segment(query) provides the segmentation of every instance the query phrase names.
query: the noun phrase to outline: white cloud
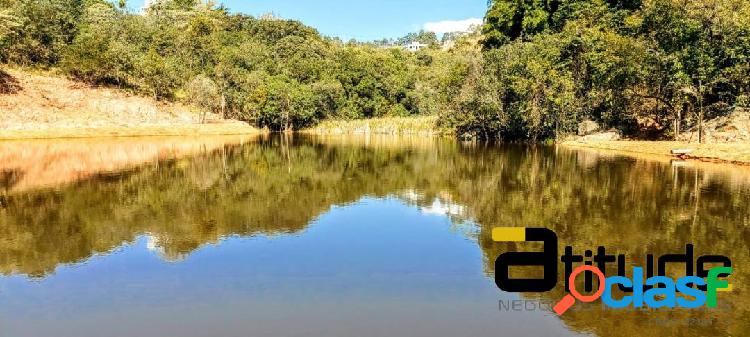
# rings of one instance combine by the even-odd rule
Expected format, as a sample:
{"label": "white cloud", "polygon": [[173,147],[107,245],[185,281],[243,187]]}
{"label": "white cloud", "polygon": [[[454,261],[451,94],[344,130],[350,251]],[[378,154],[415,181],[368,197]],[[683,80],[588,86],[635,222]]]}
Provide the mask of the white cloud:
{"label": "white cloud", "polygon": [[437,34],[442,34],[452,32],[468,32],[472,26],[477,26],[482,24],[483,20],[479,18],[471,18],[463,20],[450,20],[435,22],[428,22],[423,25],[423,30],[433,32]]}

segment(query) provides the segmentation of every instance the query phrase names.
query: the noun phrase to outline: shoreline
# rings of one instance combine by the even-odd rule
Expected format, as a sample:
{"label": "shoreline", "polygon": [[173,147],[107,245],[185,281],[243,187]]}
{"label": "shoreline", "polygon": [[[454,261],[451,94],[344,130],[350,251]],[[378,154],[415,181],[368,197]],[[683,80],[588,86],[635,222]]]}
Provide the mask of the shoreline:
{"label": "shoreline", "polygon": [[[558,144],[569,148],[601,150],[628,155],[636,155],[655,156],[663,158],[670,158],[676,160],[683,160],[714,163],[729,164],[740,166],[750,166],[750,143],[712,143],[704,144],[670,141],[649,141],[627,140],[621,140],[617,141],[563,141]],[[678,156],[673,155],[671,151],[677,149],[688,149],[692,151],[688,154]]]}
{"label": "shoreline", "polygon": [[[243,122],[227,120],[205,124],[169,123],[72,128],[58,128],[41,126],[36,129],[27,128],[12,130],[0,130],[0,141],[47,139],[73,139],[127,137],[166,137],[256,135],[266,134],[270,131],[259,129]],[[750,166],[750,143],[715,143],[703,144],[669,141],[641,141],[637,140],[595,141],[568,140],[556,143],[561,146],[574,149],[601,150],[624,155],[658,157],[658,158],[728,164],[742,166]],[[436,126],[437,117],[432,116],[421,116],[417,117],[390,117],[359,120],[327,120],[314,127],[297,131],[300,134],[323,136],[401,136],[430,137],[452,135],[450,131],[441,129]],[[688,149],[693,151],[685,155],[677,156],[670,152],[675,149]]]}
{"label": "shoreline", "polygon": [[70,128],[46,128],[34,129],[0,130],[0,141],[44,139],[68,139],[91,138],[126,137],[196,136],[247,135],[256,135],[266,133],[266,131],[258,129],[245,123],[233,121],[208,124],[150,124],[127,126],[113,126]]}

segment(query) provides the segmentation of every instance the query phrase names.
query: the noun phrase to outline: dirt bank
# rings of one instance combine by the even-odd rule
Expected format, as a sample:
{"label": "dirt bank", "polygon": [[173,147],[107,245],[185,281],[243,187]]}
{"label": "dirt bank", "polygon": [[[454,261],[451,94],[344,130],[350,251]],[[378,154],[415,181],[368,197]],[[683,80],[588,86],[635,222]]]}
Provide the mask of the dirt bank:
{"label": "dirt bank", "polygon": [[215,115],[202,116],[201,112],[193,108],[179,104],[160,102],[153,99],[134,95],[118,89],[94,87],[67,79],[52,72],[29,71],[20,69],[2,69],[0,73],[0,139],[93,137],[108,136],[172,136],[205,134],[209,135],[258,133],[258,130],[244,123],[224,120]]}
{"label": "dirt bank", "polygon": [[750,142],[724,143],[701,144],[682,142],[656,141],[568,141],[561,143],[563,146],[575,148],[588,148],[614,151],[626,153],[643,154],[667,157],[676,157],[672,154],[672,150],[680,149],[689,150],[689,153],[683,156],[682,159],[695,160],[710,162],[719,162],[743,165],[750,165]]}

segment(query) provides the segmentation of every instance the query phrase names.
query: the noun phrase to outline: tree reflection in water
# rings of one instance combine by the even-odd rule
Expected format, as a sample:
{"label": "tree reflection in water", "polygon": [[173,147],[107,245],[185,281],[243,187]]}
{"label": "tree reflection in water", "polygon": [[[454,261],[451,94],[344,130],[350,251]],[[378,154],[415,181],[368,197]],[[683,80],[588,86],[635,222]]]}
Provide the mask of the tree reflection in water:
{"label": "tree reflection in water", "polygon": [[[569,311],[562,319],[574,330],[602,335],[628,336],[745,335],[750,332],[749,303],[745,285],[750,282],[750,274],[744,268],[750,260],[750,173],[745,168],[709,166],[675,167],[666,162],[541,146],[467,144],[438,139],[351,138],[320,138],[300,136],[261,137],[248,143],[229,142],[178,155],[160,157],[121,171],[90,172],[52,187],[12,189],[33,167],[7,169],[0,176],[0,249],[0,272],[5,275],[25,275],[42,279],[61,265],[81,262],[96,254],[106,253],[147,234],[151,245],[169,261],[178,261],[198,248],[227,236],[280,235],[301,232],[312,221],[335,205],[349,204],[365,197],[396,197],[414,206],[446,213],[458,223],[469,220],[479,228],[461,230],[476,239],[484,253],[487,282],[492,282],[494,258],[507,249],[522,250],[539,248],[525,245],[492,243],[491,228],[498,226],[549,227],[559,235],[561,247],[568,244],[580,250],[605,246],[612,252],[627,254],[629,262],[643,266],[646,254],[682,253],[687,242],[696,245],[696,256],[712,253],[729,256],[735,264],[734,291],[720,295],[725,310],[613,311],[600,309]],[[560,285],[556,291],[532,296],[548,300],[563,298]],[[681,324],[652,324],[644,331],[643,322],[655,319]],[[697,322],[708,318],[711,324],[687,324]],[[677,277],[682,268],[670,269]]]}

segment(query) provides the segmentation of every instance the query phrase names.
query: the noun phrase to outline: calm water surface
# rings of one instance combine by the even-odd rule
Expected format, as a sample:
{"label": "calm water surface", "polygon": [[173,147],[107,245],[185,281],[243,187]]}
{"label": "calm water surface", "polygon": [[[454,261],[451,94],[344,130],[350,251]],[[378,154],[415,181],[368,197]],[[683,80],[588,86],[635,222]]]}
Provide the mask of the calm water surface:
{"label": "calm water surface", "polygon": [[[670,162],[551,147],[462,144],[451,140],[395,138],[321,138],[276,136],[259,138],[143,139],[0,143],[0,336],[565,336],[584,335],[607,336],[746,336],[750,331],[749,273],[744,268],[750,261],[750,170],[739,167]],[[524,296],[500,292],[494,284],[494,260],[502,251],[534,248],[491,242],[491,228],[499,226],[547,227],[555,230],[563,244],[583,249],[602,245],[628,256],[629,264],[644,265],[645,254],[681,253],[688,242],[696,245],[696,255],[719,254],[729,256],[735,264],[734,292],[720,294],[721,310],[605,310],[594,304],[581,306],[559,318],[548,310],[502,311],[499,302],[511,300],[558,301],[563,291]]]}

